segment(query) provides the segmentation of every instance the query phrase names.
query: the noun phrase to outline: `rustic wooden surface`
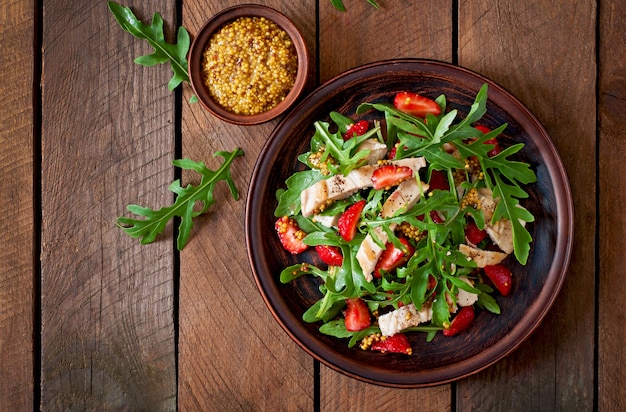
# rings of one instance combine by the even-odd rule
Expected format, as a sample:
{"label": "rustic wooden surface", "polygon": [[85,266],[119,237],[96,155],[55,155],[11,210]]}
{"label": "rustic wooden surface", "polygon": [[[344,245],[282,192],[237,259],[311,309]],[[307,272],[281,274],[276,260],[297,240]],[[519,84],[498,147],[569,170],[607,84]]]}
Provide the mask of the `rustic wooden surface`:
{"label": "rustic wooden surface", "polygon": [[[362,0],[344,0],[348,12],[337,12],[327,0],[257,1],[283,11],[302,30],[315,60],[315,85],[360,64],[396,57],[420,57],[446,61],[478,71],[507,88],[534,112],[549,132],[565,164],[572,188],[576,214],[574,254],[567,279],[554,307],[540,327],[516,352],[487,370],[456,383],[415,390],[390,389],[356,381],[317,363],[288,338],[266,308],[251,276],[244,241],[245,196],[257,155],[277,121],[253,127],[234,126],[212,118],[200,105],[187,103],[192,94],[188,84],[172,94],[165,86],[172,72],[165,66],[147,68],[133,64],[134,57],[151,51],[147,45],[120,29],[103,1],[14,0],[0,4],[0,78],[0,148],[0,356],[0,411],[45,410],[306,410],[393,410],[472,411],[476,410],[613,411],[626,409],[623,300],[626,293],[623,207],[625,200],[626,9],[621,0],[439,1],[381,1],[377,11]],[[197,221],[186,249],[176,252],[173,225],[153,244],[142,246],[114,225],[130,202],[157,208],[171,203],[173,196],[166,188],[179,174],[170,161],[184,156],[216,166],[213,152],[241,147],[246,155],[235,162],[232,175],[242,197],[233,201],[225,185],[217,185],[217,205]],[[173,40],[177,24],[185,25],[193,36],[211,14],[242,1],[153,0],[125,2],[146,23],[157,10],[165,20],[167,38]],[[197,178],[182,173],[184,184]]]}

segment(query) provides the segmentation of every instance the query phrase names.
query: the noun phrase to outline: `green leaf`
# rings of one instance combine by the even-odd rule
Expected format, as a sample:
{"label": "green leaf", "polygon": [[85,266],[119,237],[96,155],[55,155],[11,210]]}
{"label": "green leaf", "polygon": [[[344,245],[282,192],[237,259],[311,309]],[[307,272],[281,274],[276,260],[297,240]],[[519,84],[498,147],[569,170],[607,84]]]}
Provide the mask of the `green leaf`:
{"label": "green leaf", "polygon": [[300,196],[302,191],[309,187],[324,177],[318,170],[306,170],[305,171],[297,172],[290,176],[286,181],[287,190],[281,189],[277,191],[276,196],[278,200],[278,205],[275,211],[275,216],[279,217],[284,216],[289,216],[297,214],[300,212],[301,204]]}
{"label": "green leaf", "polygon": [[316,130],[315,136],[311,139],[315,140],[318,139],[322,141],[325,149],[320,161],[326,161],[329,156],[338,162],[338,167],[329,164],[329,168],[335,173],[341,173],[345,176],[351,171],[367,163],[367,158],[370,154],[370,150],[357,150],[360,144],[378,131],[377,128],[373,128],[363,135],[354,137],[345,142],[339,131],[335,133],[331,133],[329,129],[329,123],[320,121],[313,123]]}
{"label": "green leaf", "polygon": [[[121,217],[117,218],[117,224],[130,236],[134,238],[141,238],[141,244],[152,243],[164,229],[168,221],[176,216],[181,218],[177,243],[177,249],[182,250],[186,244],[190,235],[193,217],[205,213],[214,202],[213,189],[218,181],[226,181],[234,199],[238,200],[239,194],[230,173],[230,167],[234,158],[244,155],[243,151],[238,148],[231,152],[219,151],[215,153],[225,159],[222,165],[215,171],[209,169],[201,162],[196,162],[189,159],[174,160],[172,164],[183,169],[196,171],[203,176],[198,186],[189,185],[183,188],[177,179],[168,188],[177,195],[174,204],[156,210],[136,205],[126,206],[129,211],[145,219],[140,219]],[[197,202],[203,204],[200,210],[193,209]]]}
{"label": "green leaf", "polygon": [[137,18],[129,7],[125,7],[113,1],[109,1],[108,6],[111,12],[123,30],[128,32],[137,38],[145,40],[155,49],[152,54],[140,56],[135,59],[135,63],[146,66],[152,66],[169,62],[173,72],[173,76],[168,83],[168,89],[173,90],[184,81],[189,81],[187,66],[187,55],[190,45],[190,37],[188,31],[182,26],[178,28],[177,37],[177,42],[173,44],[168,43],[165,39],[163,29],[163,19],[159,13],[154,14],[151,24],[147,25],[143,23]]}
{"label": "green leaf", "polygon": [[[338,10],[345,13],[346,9],[342,0],[330,0],[331,4]],[[377,9],[381,7],[376,3],[376,1],[374,0],[367,0],[367,3],[371,5]]]}
{"label": "green leaf", "polygon": [[493,220],[496,221],[502,218],[509,219],[512,226],[514,253],[516,258],[521,264],[525,265],[528,259],[532,237],[527,229],[521,222],[530,222],[534,221],[534,216],[526,209],[521,206],[517,198],[527,197],[527,195],[522,189],[515,185],[507,184],[502,178],[500,173],[494,173],[495,186],[493,189],[494,198],[500,199],[494,212]]}
{"label": "green leaf", "polygon": [[332,5],[338,10],[344,12],[346,11],[346,9],[342,1],[343,0],[330,0]]}

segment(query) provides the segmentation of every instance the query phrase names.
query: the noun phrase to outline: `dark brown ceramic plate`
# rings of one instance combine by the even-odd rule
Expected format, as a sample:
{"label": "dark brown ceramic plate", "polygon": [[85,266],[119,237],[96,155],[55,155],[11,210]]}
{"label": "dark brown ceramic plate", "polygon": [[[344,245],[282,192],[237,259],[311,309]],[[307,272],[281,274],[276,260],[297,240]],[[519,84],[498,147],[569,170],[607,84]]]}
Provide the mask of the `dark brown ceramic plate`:
{"label": "dark brown ceramic plate", "polygon": [[[321,86],[298,105],[273,131],[257,162],[248,193],[246,219],[246,239],[251,266],[259,289],[270,311],[287,333],[308,353],[331,368],[364,381],[394,387],[420,387],[450,382],[480,371],[511,353],[535,330],[551,307],[565,278],[573,241],[573,207],[568,181],[561,161],[546,131],[523,104],[497,84],[473,72],[445,63],[420,60],[394,60],[367,65],[347,72]],[[320,334],[317,324],[306,324],[300,316],[320,297],[317,280],[303,276],[288,284],[281,284],[278,278],[281,270],[302,257],[293,257],[283,250],[274,231],[275,191],[284,187],[285,179],[301,167],[296,156],[308,150],[315,120],[328,120],[329,111],[335,110],[353,118],[357,106],[363,102],[391,102],[396,91],[411,90],[435,98],[442,93],[446,95],[449,109],[458,108],[461,117],[466,114],[480,87],[485,83],[489,86],[488,112],[481,123],[494,127],[508,122],[502,141],[504,145],[523,142],[522,160],[530,163],[539,180],[527,189],[531,196],[523,203],[534,215],[537,221],[527,226],[534,239],[527,265],[522,267],[510,257],[507,263],[514,273],[514,287],[510,297],[495,297],[502,309],[500,316],[483,311],[477,314],[474,326],[464,334],[449,339],[440,334],[430,343],[426,343],[424,334],[412,333],[413,356],[383,354],[347,347],[347,341]]]}

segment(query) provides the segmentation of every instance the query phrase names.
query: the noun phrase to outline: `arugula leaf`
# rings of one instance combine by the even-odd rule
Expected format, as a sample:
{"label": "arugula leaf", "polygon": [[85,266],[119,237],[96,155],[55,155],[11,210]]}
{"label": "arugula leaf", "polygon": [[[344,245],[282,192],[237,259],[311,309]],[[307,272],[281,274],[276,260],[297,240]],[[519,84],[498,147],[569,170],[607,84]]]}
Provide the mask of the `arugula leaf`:
{"label": "arugula leaf", "polygon": [[331,133],[329,129],[330,126],[328,122],[316,121],[314,125],[316,132],[312,140],[322,140],[324,149],[320,162],[326,162],[330,156],[331,158],[338,162],[337,166],[328,161],[328,166],[334,174],[341,173],[346,176],[351,171],[367,163],[367,158],[370,153],[370,149],[362,150],[358,150],[359,145],[364,141],[370,138],[373,134],[378,132],[379,128],[373,128],[363,135],[354,137],[345,142],[339,131],[335,133]]}
{"label": "arugula leaf", "polygon": [[[331,4],[338,10],[343,12],[347,11],[344,5],[342,0],[330,0]],[[375,0],[367,0],[368,3],[377,9],[381,7],[376,3],[376,1]]]}
{"label": "arugula leaf", "polygon": [[303,189],[312,185],[323,178],[323,176],[318,170],[304,170],[306,171],[297,172],[290,176],[286,181],[287,189],[279,189],[276,194],[278,201],[278,205],[275,210],[275,217],[296,215],[300,212],[301,206],[301,202],[300,195]]}
{"label": "arugula leaf", "polygon": [[108,6],[110,10],[123,30],[128,32],[137,38],[146,40],[155,50],[152,54],[140,56],[135,59],[135,63],[146,66],[152,66],[169,62],[173,72],[173,76],[168,83],[168,89],[171,91],[184,81],[189,82],[187,66],[187,55],[190,45],[190,37],[188,32],[183,26],[179,27],[177,34],[177,44],[171,44],[165,41],[163,29],[163,19],[159,13],[154,14],[151,24],[147,25],[141,22],[135,15],[129,7],[125,7],[113,1],[109,1]]}
{"label": "arugula leaf", "polygon": [[534,222],[534,216],[526,209],[519,205],[518,198],[526,198],[528,195],[519,186],[506,183],[502,178],[501,173],[495,171],[494,176],[495,184],[493,188],[493,192],[494,198],[500,198],[493,215],[493,220],[496,221],[502,218],[509,219],[512,226],[514,253],[518,261],[522,264],[526,264],[529,254],[532,237],[522,222]]}
{"label": "arugula leaf", "polygon": [[[186,170],[193,170],[202,175],[201,182],[196,186],[190,185],[182,187],[179,180],[174,181],[168,189],[176,194],[176,199],[173,205],[155,210],[137,205],[128,205],[127,209],[136,215],[145,217],[145,219],[138,219],[123,217],[118,217],[117,224],[130,236],[134,238],[142,238],[140,243],[145,244],[152,243],[165,228],[169,220],[177,216],[181,218],[177,243],[178,250],[182,250],[188,241],[193,223],[192,218],[205,213],[214,202],[213,189],[218,181],[223,180],[228,184],[231,194],[236,201],[240,197],[230,173],[230,167],[234,158],[244,155],[243,151],[238,148],[231,152],[219,151],[214,154],[223,157],[224,161],[220,167],[214,171],[206,167],[203,162],[196,162],[189,159],[181,159],[172,161],[174,165]],[[194,210],[195,202],[201,202],[203,207],[199,210]]]}
{"label": "arugula leaf", "polygon": [[477,302],[478,306],[491,312],[495,314],[500,314],[501,310],[496,300],[490,295],[495,291],[491,287],[485,284],[478,284],[474,286],[482,291],[478,296],[478,300]]}

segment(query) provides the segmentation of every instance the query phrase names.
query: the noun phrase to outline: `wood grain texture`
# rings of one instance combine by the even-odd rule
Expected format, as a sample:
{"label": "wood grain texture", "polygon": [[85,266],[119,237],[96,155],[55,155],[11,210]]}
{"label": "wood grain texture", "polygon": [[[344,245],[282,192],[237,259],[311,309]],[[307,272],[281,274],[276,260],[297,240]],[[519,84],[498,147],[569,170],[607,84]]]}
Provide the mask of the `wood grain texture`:
{"label": "wood grain texture", "polygon": [[576,215],[573,259],[562,291],[544,322],[530,339],[513,355],[475,377],[458,384],[458,410],[592,410],[594,400],[594,308],[595,257],[594,248],[595,216],[595,181],[593,172],[595,161],[595,95],[594,90],[596,75],[594,42],[596,2],[534,0],[529,2],[512,1],[459,3],[459,64],[479,72],[501,84],[515,95],[536,114],[551,136],[561,156],[573,187],[574,204]]}
{"label": "wood grain texture", "polygon": [[[216,203],[208,213],[196,221],[189,245],[181,252],[180,277],[179,392],[179,408],[183,410],[312,410],[314,405],[314,375],[313,360],[293,342],[272,317],[256,287],[247,258],[244,236],[244,220],[246,195],[256,158],[278,120],[256,126],[235,126],[214,118],[198,104],[187,104],[192,91],[187,87],[184,95],[182,127],[183,143],[183,156],[203,161],[213,169],[221,159],[213,159],[213,152],[240,147],[246,155],[235,160],[231,169],[234,181],[240,192],[240,201],[233,200],[225,184],[217,186],[215,191]],[[290,18],[303,34],[314,57],[315,3],[267,1],[260,3],[277,9]],[[199,1],[186,1],[183,8],[184,25],[194,35],[208,18],[222,9],[243,2],[227,1],[218,4]],[[194,182],[194,174],[183,174],[183,182]]]}
{"label": "wood grain texture", "polygon": [[451,410],[452,400],[450,385],[441,385],[430,388],[416,389],[394,389],[362,382],[336,372],[322,365],[321,370],[321,378],[320,411],[352,411],[417,410],[421,412],[438,412]]}
{"label": "wood grain texture", "polygon": [[[327,0],[320,3],[319,51],[320,67],[319,80],[323,82],[351,68],[364,64],[393,58],[410,57],[452,61],[452,10],[450,1],[435,1],[431,2],[411,1],[396,2],[390,1],[379,1],[381,8],[377,10],[364,1],[344,1],[348,12],[341,13],[334,9]],[[451,385],[443,385],[435,388],[413,389],[409,390],[385,388],[347,378],[327,367],[321,367],[320,404],[323,411],[343,410],[403,410],[409,405],[420,405],[420,410],[449,410],[451,406]]]}
{"label": "wood grain texture", "polygon": [[34,5],[32,1],[3,2],[0,6],[0,41],[4,46],[0,58],[0,77],[2,81],[0,88],[0,158],[0,207],[3,211],[3,217],[0,221],[0,358],[0,410],[29,410],[33,404],[33,311],[35,215],[33,192],[34,162],[33,88],[34,72]]}
{"label": "wood grain texture", "polygon": [[[148,45],[122,30],[108,11],[105,0],[0,1],[0,79],[0,208],[0,410],[221,410],[311,410],[554,411],[626,410],[622,300],[625,293],[623,240],[626,234],[623,216],[626,65],[626,12],[620,0],[449,1],[377,0],[382,9],[376,10],[364,0],[343,0],[349,12],[339,13],[328,0],[251,0],[277,8],[292,18],[310,44],[318,84],[348,69],[368,62],[399,57],[423,57],[451,62],[455,43],[459,64],[484,74],[507,88],[534,112],[549,131],[569,173],[577,215],[573,260],[562,292],[542,325],[515,353],[479,374],[453,384],[418,390],[391,389],[356,381],[315,362],[286,335],[265,306],[253,280],[243,239],[246,195],[256,159],[277,121],[253,127],[234,126],[214,119],[197,104],[188,104],[191,88],[183,86],[182,114],[166,84],[172,74],[168,66],[146,67],[134,65],[133,58],[152,51]],[[114,225],[129,202],[156,208],[174,201],[167,188],[174,178],[176,126],[182,126],[182,155],[215,167],[221,162],[212,153],[241,147],[247,155],[234,161],[233,177],[242,197],[234,201],[222,181],[215,191],[217,206],[196,221],[189,244],[177,260],[171,223],[154,244],[142,246]],[[183,23],[193,35],[209,16],[226,7],[248,1],[154,0],[145,2],[125,1],[145,23],[158,11],[164,16],[167,38],[173,40],[177,6],[183,5]],[[41,58],[42,107],[38,107],[39,81],[36,76]],[[184,173],[183,183],[196,181],[197,175]],[[44,48],[35,47],[40,32]],[[174,287],[180,271],[179,296]],[[41,137],[38,124],[41,108]]]}
{"label": "wood grain texture", "polygon": [[623,366],[626,354],[623,343],[626,339],[626,332],[619,326],[624,319],[623,311],[615,309],[621,307],[621,300],[626,294],[626,276],[624,272],[626,265],[626,256],[623,252],[624,239],[626,238],[626,223],[623,208],[626,203],[626,164],[624,160],[626,140],[626,52],[624,45],[626,41],[626,9],[620,4],[603,1],[599,5],[600,17],[599,80],[599,146],[601,162],[599,164],[599,252],[600,256],[599,281],[599,315],[598,334],[599,338],[598,379],[598,387],[599,411],[626,410],[626,389],[622,383],[626,378],[626,372]]}
{"label": "wood grain texture", "polygon": [[449,62],[452,58],[452,25],[451,2],[447,0],[441,0],[425,2],[416,0],[398,2],[389,0],[377,2],[382,7],[377,10],[363,0],[344,0],[347,12],[340,12],[333,8],[330,1],[320,1],[319,54],[319,78],[322,83],[346,70],[367,63],[396,58],[409,57],[434,59]]}
{"label": "wood grain texture", "polygon": [[[166,190],[173,179],[174,95],[165,87],[172,72],[165,66],[147,68],[135,65],[133,58],[152,51],[148,44],[121,30],[103,1],[76,2],[58,0],[45,2],[43,22],[42,217],[41,344],[41,409],[49,410],[175,410],[176,384],[173,306],[173,254],[171,229],[154,244],[143,246],[116,227],[116,216],[127,215],[125,204],[136,203],[154,208],[172,203],[172,194]],[[168,22],[174,21],[174,1],[153,1],[149,5],[129,4],[142,21],[149,21],[158,10]]]}

